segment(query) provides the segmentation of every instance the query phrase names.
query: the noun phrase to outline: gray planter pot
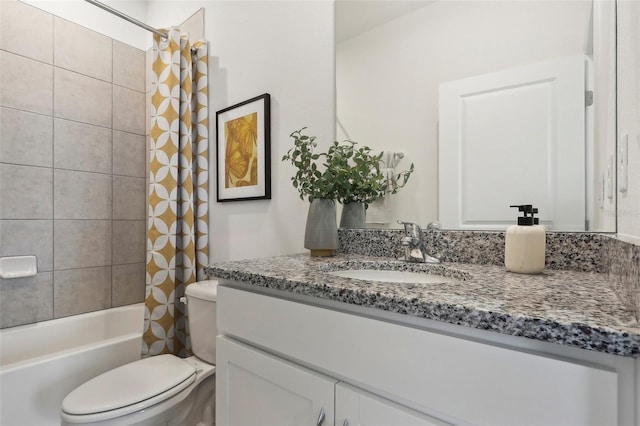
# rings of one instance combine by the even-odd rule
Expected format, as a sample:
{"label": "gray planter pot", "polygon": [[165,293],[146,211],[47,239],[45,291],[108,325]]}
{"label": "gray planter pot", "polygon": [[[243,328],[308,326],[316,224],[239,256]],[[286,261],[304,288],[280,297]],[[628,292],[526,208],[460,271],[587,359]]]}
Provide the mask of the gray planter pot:
{"label": "gray planter pot", "polygon": [[363,203],[359,202],[351,202],[343,205],[340,223],[340,228],[366,228],[366,216],[365,207]]}
{"label": "gray planter pot", "polygon": [[306,223],[304,247],[310,250],[312,256],[333,256],[334,252],[338,247],[337,223],[336,218],[336,206],[334,200],[322,199],[314,199],[310,204]]}

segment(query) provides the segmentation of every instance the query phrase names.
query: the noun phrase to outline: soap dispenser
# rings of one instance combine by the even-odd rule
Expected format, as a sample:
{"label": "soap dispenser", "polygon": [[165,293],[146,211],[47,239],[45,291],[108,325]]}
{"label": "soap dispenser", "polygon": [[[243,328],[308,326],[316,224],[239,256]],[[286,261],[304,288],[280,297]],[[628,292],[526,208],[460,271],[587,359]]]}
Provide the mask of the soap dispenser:
{"label": "soap dispenser", "polygon": [[518,212],[523,212],[524,216],[518,217],[518,224],[509,226],[506,231],[505,240],[505,266],[507,270],[518,273],[527,274],[535,274],[543,271],[545,264],[546,231],[543,225],[539,225],[539,219],[533,216],[538,213],[538,209],[529,204],[527,205],[513,205],[509,207],[518,208]]}

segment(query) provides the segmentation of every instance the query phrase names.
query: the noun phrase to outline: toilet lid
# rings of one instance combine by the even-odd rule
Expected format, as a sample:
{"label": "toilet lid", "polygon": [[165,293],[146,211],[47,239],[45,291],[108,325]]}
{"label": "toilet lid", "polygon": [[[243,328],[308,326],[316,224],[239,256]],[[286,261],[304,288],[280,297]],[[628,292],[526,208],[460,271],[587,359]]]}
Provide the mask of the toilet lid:
{"label": "toilet lid", "polygon": [[217,292],[218,280],[206,280],[202,281],[195,282],[186,286],[185,293],[187,296],[208,301],[212,301],[215,302],[217,298]]}
{"label": "toilet lid", "polygon": [[130,363],[104,373],[88,381],[74,390],[63,400],[62,412],[72,415],[93,415],[102,414],[100,418],[109,418],[128,414],[161,402],[180,392],[194,382],[196,377],[196,370],[194,366],[173,355],[159,355]]}

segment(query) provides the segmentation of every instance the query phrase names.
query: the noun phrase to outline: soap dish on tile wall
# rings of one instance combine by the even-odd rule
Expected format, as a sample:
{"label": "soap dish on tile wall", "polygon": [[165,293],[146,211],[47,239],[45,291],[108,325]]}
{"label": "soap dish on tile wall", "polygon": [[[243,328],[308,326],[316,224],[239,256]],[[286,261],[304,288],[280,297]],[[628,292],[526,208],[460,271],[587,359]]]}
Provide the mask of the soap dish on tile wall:
{"label": "soap dish on tile wall", "polygon": [[37,273],[37,263],[36,256],[20,256],[0,257],[0,278],[7,279],[35,276]]}

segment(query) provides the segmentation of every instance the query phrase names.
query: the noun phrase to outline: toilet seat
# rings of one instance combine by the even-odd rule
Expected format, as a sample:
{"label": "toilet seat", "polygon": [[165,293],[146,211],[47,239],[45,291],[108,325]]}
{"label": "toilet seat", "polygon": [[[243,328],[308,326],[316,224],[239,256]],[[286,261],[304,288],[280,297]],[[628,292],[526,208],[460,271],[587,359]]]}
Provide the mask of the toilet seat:
{"label": "toilet seat", "polygon": [[77,388],[64,399],[62,406],[63,417],[73,418],[77,420],[80,416],[84,422],[96,422],[130,414],[141,410],[166,400],[179,393],[191,385],[196,379],[196,368],[191,364],[173,355],[161,355],[139,360],[107,372],[92,379]]}

